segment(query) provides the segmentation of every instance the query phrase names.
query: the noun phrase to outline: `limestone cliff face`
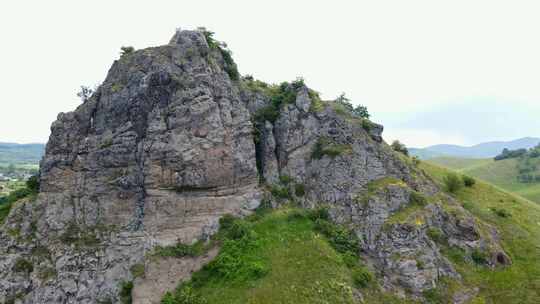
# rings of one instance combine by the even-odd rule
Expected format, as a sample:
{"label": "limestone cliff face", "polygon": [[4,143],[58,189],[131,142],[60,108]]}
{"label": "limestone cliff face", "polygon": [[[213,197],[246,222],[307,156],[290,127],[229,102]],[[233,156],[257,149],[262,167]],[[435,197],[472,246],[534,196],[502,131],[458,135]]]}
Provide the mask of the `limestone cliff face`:
{"label": "limestone cliff face", "polygon": [[[222,55],[209,47],[202,33],[185,31],[176,34],[169,45],[142,50],[125,56],[114,63],[104,82],[93,96],[73,112],[60,114],[53,124],[45,156],[41,164],[41,188],[37,201],[22,203],[16,207],[3,230],[2,239],[0,298],[23,295],[26,303],[94,303],[98,300],[117,299],[118,282],[130,279],[130,266],[143,260],[145,252],[157,244],[166,245],[179,241],[188,243],[211,234],[218,228],[219,217],[227,212],[239,215],[258,206],[260,200],[253,138],[249,112],[239,97],[238,90],[225,71]],[[12,266],[21,255],[35,264],[32,274],[11,272]],[[57,273],[43,280],[38,277],[41,269]],[[18,229],[21,238],[12,238],[5,232],[9,229]],[[31,253],[37,248],[47,249],[43,257],[36,257]]]}
{"label": "limestone cliff face", "polygon": [[[451,198],[439,193],[439,189],[420,171],[397,155],[381,139],[382,126],[371,123],[367,126],[342,115],[330,104],[316,105],[317,100],[306,86],[295,88],[295,101],[281,106],[276,121],[256,120],[256,113],[271,103],[269,96],[251,89],[228,73],[231,64],[219,49],[211,45],[201,31],[178,31],[168,45],[141,50],[124,56],[113,64],[104,82],[93,96],[73,112],[60,114],[51,129],[51,134],[41,166],[41,188],[37,200],[17,203],[0,232],[0,303],[16,300],[23,303],[118,303],[119,282],[132,280],[131,266],[144,261],[145,254],[155,246],[206,239],[218,229],[219,218],[225,214],[243,215],[258,207],[265,192],[261,179],[268,185],[279,185],[279,176],[286,176],[303,189],[293,197],[305,208],[326,204],[334,220],[355,230],[361,241],[362,253],[378,271],[378,277],[385,288],[399,292],[406,290],[417,294],[436,285],[442,276],[460,277],[441,254],[438,245],[426,235],[429,229],[437,228],[454,244],[468,251],[478,248],[490,248],[492,265],[508,261],[497,242],[496,231],[480,225]],[[412,205],[418,192],[433,198],[413,220],[393,221],[393,215]],[[314,156],[314,150],[324,148],[324,144],[339,149],[339,153]],[[33,264],[32,271],[14,271],[15,264],[23,260]],[[386,180],[392,180],[373,191],[369,185]]]}

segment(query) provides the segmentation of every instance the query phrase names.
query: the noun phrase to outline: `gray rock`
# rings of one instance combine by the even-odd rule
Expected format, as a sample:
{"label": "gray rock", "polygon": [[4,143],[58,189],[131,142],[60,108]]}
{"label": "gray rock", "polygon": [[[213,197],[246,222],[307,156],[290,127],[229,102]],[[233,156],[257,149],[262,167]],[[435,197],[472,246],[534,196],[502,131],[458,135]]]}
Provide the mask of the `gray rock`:
{"label": "gray rock", "polygon": [[[241,99],[239,90],[223,68],[223,59],[219,51],[209,47],[203,34],[197,31],[176,32],[169,45],[141,50],[124,56],[113,64],[105,80],[94,95],[73,112],[59,114],[51,129],[51,134],[41,166],[41,192],[35,202],[24,204],[24,217],[16,218],[14,214],[22,211],[23,206],[16,207],[2,231],[0,266],[9,270],[18,256],[25,256],[34,263],[36,275],[22,278],[10,271],[2,271],[0,278],[0,298],[22,293],[26,303],[94,303],[98,300],[116,301],[120,282],[131,280],[130,267],[142,261],[146,252],[157,244],[166,245],[180,241],[189,243],[196,239],[207,238],[217,230],[218,219],[225,213],[242,215],[258,207],[261,197],[258,182],[250,112]],[[50,252],[50,256],[39,258],[31,255],[28,243],[12,239],[6,232],[11,225],[29,225],[34,218],[40,241]],[[57,270],[54,278],[44,281],[37,276],[39,259],[43,259]],[[73,241],[63,242],[62,238],[71,232]]]}
{"label": "gray rock", "polygon": [[[313,107],[308,87],[298,87],[295,102],[282,105],[276,122],[256,121],[256,113],[273,101],[264,92],[253,91],[242,82],[230,80],[222,53],[208,44],[201,31],[178,31],[168,45],[135,51],[115,61],[103,83],[94,95],[72,112],[59,114],[51,129],[51,134],[40,169],[41,190],[36,200],[17,202],[0,231],[0,303],[19,296],[23,303],[78,303],[117,302],[121,282],[133,280],[130,267],[145,261],[145,255],[156,246],[207,239],[218,230],[220,216],[228,213],[241,216],[248,214],[258,207],[265,193],[259,182],[259,175],[269,185],[279,183],[279,176],[286,175],[305,187],[305,196],[296,198],[304,207],[328,206],[333,220],[349,227],[359,236],[362,256],[371,264],[384,288],[402,295],[406,289],[419,298],[422,291],[433,288],[441,277],[460,278],[452,266],[440,252],[439,246],[426,235],[429,228],[440,229],[450,245],[459,247],[469,253],[476,249],[491,250],[490,267],[511,262],[498,243],[497,231],[490,227],[483,227],[451,198],[423,206],[401,221],[394,221],[396,215],[411,207],[411,194],[415,191],[430,197],[440,192],[437,186],[418,169],[401,160],[382,139],[383,126],[372,123],[369,127],[336,111],[328,103],[320,109]],[[33,264],[34,270],[29,273],[11,271],[21,257]],[[335,152],[313,157],[314,149],[324,142]],[[393,181],[374,191],[369,186],[385,178]],[[175,271],[186,280],[189,275],[177,262]],[[449,205],[453,212],[445,210]]]}

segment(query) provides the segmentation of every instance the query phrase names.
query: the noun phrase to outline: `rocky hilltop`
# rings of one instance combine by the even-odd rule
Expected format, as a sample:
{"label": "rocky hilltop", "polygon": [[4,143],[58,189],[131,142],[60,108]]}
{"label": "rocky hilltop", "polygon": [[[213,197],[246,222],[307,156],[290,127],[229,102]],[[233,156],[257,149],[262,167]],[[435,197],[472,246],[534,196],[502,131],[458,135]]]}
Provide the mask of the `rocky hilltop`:
{"label": "rocky hilltop", "polygon": [[[384,289],[396,294],[421,299],[423,291],[433,288],[444,276],[459,280],[459,275],[433,239],[435,234],[467,252],[481,250],[488,253],[487,263],[491,268],[510,261],[500,246],[496,230],[474,218],[451,197],[443,193],[412,161],[392,150],[381,138],[382,126],[350,114],[333,101],[324,101],[301,81],[270,86],[249,77],[240,77],[229,52],[205,31],[177,31],[168,45],[135,51],[124,55],[113,64],[105,80],[91,97],[72,112],[59,114],[51,129],[51,135],[40,168],[40,190],[37,198],[20,201],[12,209],[0,232],[0,303],[119,303],[120,284],[134,279],[134,266],[143,264],[160,274],[146,257],[155,247],[208,240],[219,228],[219,219],[225,215],[243,216],[251,213],[264,201],[277,207],[291,199],[304,208],[328,207],[332,221],[354,231],[359,240],[358,252],[370,265]],[[169,289],[215,255],[211,251],[205,258],[167,262],[165,270],[177,269],[179,277],[155,286],[151,282],[135,281],[134,303],[160,303],[152,291]],[[287,198],[281,194],[283,177],[297,185]],[[466,302],[474,289],[455,296],[455,303]],[[412,208],[419,212],[403,217]]]}

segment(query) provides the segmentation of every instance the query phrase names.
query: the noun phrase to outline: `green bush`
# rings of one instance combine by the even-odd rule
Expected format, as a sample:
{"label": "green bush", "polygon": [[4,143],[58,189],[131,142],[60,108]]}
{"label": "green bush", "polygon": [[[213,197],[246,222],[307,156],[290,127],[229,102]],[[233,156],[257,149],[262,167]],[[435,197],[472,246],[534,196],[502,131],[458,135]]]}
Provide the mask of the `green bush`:
{"label": "green bush", "polygon": [[463,186],[463,182],[462,181],[458,175],[454,173],[451,173],[444,177],[443,181],[445,185],[447,191],[451,193],[455,193],[459,191],[462,187]]}
{"label": "green bush", "polygon": [[30,273],[33,271],[33,264],[29,261],[21,257],[19,258],[17,258],[13,267],[13,271],[15,272],[19,272]]}
{"label": "green bush", "polygon": [[161,300],[161,304],[205,304],[208,302],[194,291],[192,287],[184,283],[175,290],[174,294],[167,292]]}
{"label": "green bush", "polygon": [[431,227],[433,228],[429,228],[426,233],[428,237],[434,241],[435,242],[441,244],[443,244],[447,242],[447,238],[446,237],[440,229]]}
{"label": "green bush", "polygon": [[122,282],[120,285],[120,290],[119,294],[120,296],[120,300],[122,304],[131,304],[132,302],[132,296],[133,282],[129,281],[130,282]]}
{"label": "green bush", "polygon": [[409,155],[409,153],[407,147],[398,140],[396,140],[392,142],[391,147],[394,151],[401,153],[407,156]]}
{"label": "green bush", "polygon": [[37,175],[32,175],[26,182],[26,187],[31,191],[35,193],[37,193],[39,190],[40,183],[39,180],[39,176]]}
{"label": "green bush", "polygon": [[283,187],[275,185],[272,185],[270,191],[273,197],[280,199],[291,199],[292,197],[288,187]]}
{"label": "green bush", "polygon": [[225,64],[224,68],[226,72],[229,76],[231,80],[235,81],[239,80],[240,76],[240,74],[238,71],[237,65],[236,64],[232,58],[232,53],[229,49],[219,48],[221,54]]}
{"label": "green bush", "polygon": [[169,246],[157,246],[154,250],[153,255],[157,256],[166,257],[176,257],[178,258],[187,256],[192,257],[199,256],[204,253],[205,249],[204,243],[201,240],[191,245],[181,244],[180,242],[175,245]]}
{"label": "green bush", "polygon": [[425,263],[421,260],[416,260],[416,267],[419,269],[424,269],[425,267]]}
{"label": "green bush", "polygon": [[226,230],[230,229],[230,228],[236,220],[236,219],[233,215],[229,214],[225,214],[224,216],[220,218],[219,222],[220,226],[220,230]]}
{"label": "green bush", "polygon": [[339,144],[335,143],[327,137],[320,137],[316,142],[313,148],[311,156],[312,159],[320,159],[327,155],[333,158],[343,154],[347,154],[352,153],[352,146],[349,144]]}
{"label": "green bush", "polygon": [[132,274],[132,275],[134,278],[143,277],[145,274],[145,265],[141,263],[133,265],[130,269]]}
{"label": "green bush", "polygon": [[439,289],[435,288],[431,288],[433,289],[425,290],[423,293],[424,298],[426,299],[427,303],[432,304],[438,304],[449,303],[446,301],[446,297]]}
{"label": "green bush", "polygon": [[358,105],[354,108],[353,106],[349,99],[345,96],[345,93],[343,93],[335,99],[334,102],[340,106],[336,108],[337,112],[344,112],[340,114],[342,114],[349,115],[356,118],[366,119],[366,120],[370,118],[370,115],[368,111],[367,107],[366,107],[362,105]]}
{"label": "green bush", "polygon": [[473,261],[477,264],[482,265],[487,264],[488,259],[487,254],[483,251],[479,249],[475,248],[471,253],[471,257]]}
{"label": "green bush", "polygon": [[463,202],[462,204],[463,208],[469,211],[471,211],[472,210],[474,206],[472,202]]}
{"label": "green bush", "polygon": [[256,122],[263,123],[266,121],[273,123],[277,120],[280,114],[280,110],[283,105],[287,104],[291,104],[295,102],[298,89],[303,85],[303,79],[298,79],[292,83],[284,82],[279,85],[273,85],[266,89],[266,94],[269,98],[270,101],[268,105],[256,111],[254,115],[254,119]]}
{"label": "green bush", "polygon": [[130,46],[122,46],[121,49],[121,54],[120,52],[121,57],[123,57],[127,55],[131,54],[135,51],[134,47]]}
{"label": "green bush", "polygon": [[259,109],[255,112],[254,117],[255,121],[262,122],[268,121],[272,123],[276,121],[279,116],[279,108],[273,106],[273,105],[269,105]]}
{"label": "green bush", "polygon": [[357,237],[353,232],[346,229],[344,227],[338,226],[326,220],[320,219],[315,220],[315,229],[317,230],[327,237],[330,243],[334,249],[340,253],[346,253],[357,254],[359,246]]}
{"label": "green bush", "polygon": [[318,113],[323,111],[325,107],[325,104],[321,99],[318,93],[310,89],[308,95],[309,93],[310,100],[311,98],[310,112]]}
{"label": "green bush", "polygon": [[14,202],[5,202],[0,204],[0,224],[2,224],[9,214],[10,210],[11,210],[12,204]]}
{"label": "green bush", "polygon": [[355,107],[352,112],[354,116],[361,118],[366,119],[366,120],[370,118],[370,115],[368,111],[367,107],[366,107],[362,105],[359,105]]}
{"label": "green bush", "polygon": [[308,212],[306,212],[306,210],[295,209],[288,213],[287,219],[290,221],[295,221],[301,219],[307,218],[308,216]]}
{"label": "green bush", "polygon": [[295,184],[295,195],[298,197],[303,197],[305,194],[305,188],[304,184]]}
{"label": "green bush", "polygon": [[257,236],[250,235],[236,240],[225,240],[218,256],[203,268],[203,271],[193,277],[194,284],[214,278],[222,278],[239,281],[248,281],[255,280],[265,275],[269,271],[265,261],[260,257],[247,254],[254,248],[259,246]]}
{"label": "green bush", "polygon": [[293,180],[290,176],[286,175],[280,175],[279,178],[281,184],[285,185],[289,185]]}
{"label": "green bush", "polygon": [[471,187],[475,185],[476,181],[475,179],[469,176],[463,176],[463,182],[466,187]]}
{"label": "green bush", "polygon": [[363,129],[367,132],[370,132],[373,127],[373,125],[369,120],[365,119],[363,119],[361,125]]}
{"label": "green bush", "polygon": [[2,224],[9,214],[12,206],[15,202],[23,198],[29,197],[36,194],[35,185],[31,182],[32,189],[28,187],[18,189],[11,192],[5,197],[0,197],[0,224]]}
{"label": "green bush", "polygon": [[369,284],[373,279],[373,275],[364,267],[355,267],[352,272],[352,276],[353,280],[355,286],[359,288],[364,288],[368,286]]}
{"label": "green bush", "polygon": [[424,195],[419,192],[415,191],[412,191],[410,194],[409,200],[410,204],[421,206],[426,206],[428,203],[427,199]]}
{"label": "green bush", "polygon": [[326,221],[330,219],[330,215],[328,211],[328,208],[324,207],[319,207],[309,211],[308,216],[308,218],[312,220],[313,221],[322,220],[326,220]]}
{"label": "green bush", "polygon": [[511,217],[511,213],[505,209],[501,208],[491,208],[491,209],[497,216],[505,218],[510,217]]}
{"label": "green bush", "polygon": [[248,222],[240,220],[235,220],[230,227],[226,230],[226,234],[228,238],[235,240],[241,239],[245,237],[249,236],[251,229],[250,225]]}
{"label": "green bush", "polygon": [[341,254],[343,261],[348,267],[352,269],[353,268],[359,266],[359,259],[358,255],[352,252],[346,252],[342,254]]}
{"label": "green bush", "polygon": [[227,47],[225,43],[218,41],[213,37],[215,33],[207,30],[202,27],[198,30],[202,31],[206,39],[208,45],[210,49],[219,51],[224,61],[224,68],[227,73],[231,79],[235,81],[240,79],[240,75],[238,71],[237,66],[232,57],[232,52]]}

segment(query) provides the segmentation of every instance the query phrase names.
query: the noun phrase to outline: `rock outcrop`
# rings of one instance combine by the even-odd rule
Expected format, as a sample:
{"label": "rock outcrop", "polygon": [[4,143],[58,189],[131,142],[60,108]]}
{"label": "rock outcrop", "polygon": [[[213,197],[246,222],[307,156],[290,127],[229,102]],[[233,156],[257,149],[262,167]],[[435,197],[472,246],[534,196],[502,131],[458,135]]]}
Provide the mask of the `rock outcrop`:
{"label": "rock outcrop", "polygon": [[[442,276],[460,278],[449,261],[441,254],[440,247],[429,235],[430,229],[438,229],[446,241],[467,251],[488,248],[493,255],[489,265],[507,263],[508,259],[498,244],[495,230],[477,222],[451,198],[441,194],[437,186],[412,164],[395,153],[381,140],[382,126],[343,113],[330,102],[323,102],[301,82],[285,89],[294,93],[292,102],[279,103],[276,119],[265,119],[259,113],[276,104],[266,91],[255,88],[253,79],[237,79],[230,55],[201,31],[178,31],[168,45],[136,51],[125,55],[113,64],[104,82],[93,95],[73,112],[60,114],[53,125],[40,173],[41,188],[38,198],[17,203],[0,231],[0,303],[118,303],[120,282],[133,281],[132,266],[145,262],[145,257],[155,246],[204,240],[217,231],[220,217],[225,214],[244,215],[258,207],[266,189],[259,184],[276,185],[284,175],[298,186],[293,198],[305,207],[329,206],[333,220],[354,230],[360,239],[362,255],[378,270],[378,277],[386,289],[420,296],[422,291],[433,288]],[[19,271],[15,265],[26,261],[33,268]],[[414,198],[420,195],[430,198],[419,205]]]}

